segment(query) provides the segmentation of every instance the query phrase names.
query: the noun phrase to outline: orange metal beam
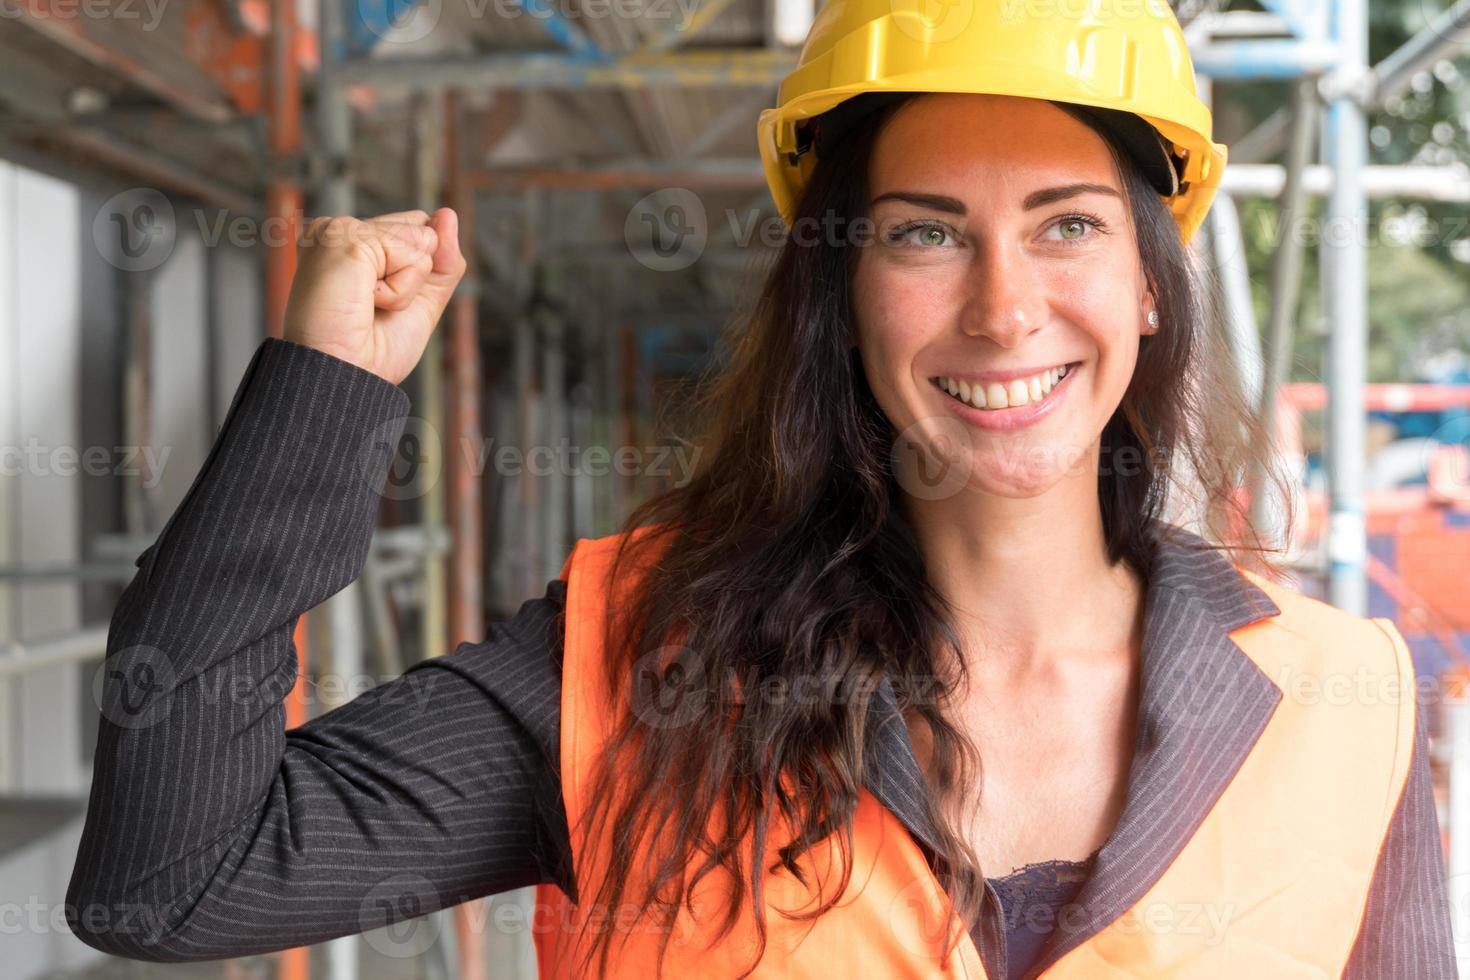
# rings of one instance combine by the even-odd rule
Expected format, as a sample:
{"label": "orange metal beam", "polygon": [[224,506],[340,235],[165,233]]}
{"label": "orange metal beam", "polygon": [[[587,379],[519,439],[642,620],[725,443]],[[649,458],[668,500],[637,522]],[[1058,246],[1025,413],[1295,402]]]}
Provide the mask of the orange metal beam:
{"label": "orange metal beam", "polygon": [[[195,66],[217,83],[238,111],[248,114],[266,112],[269,93],[267,74],[269,35],[235,30],[221,15],[213,3],[197,3],[188,7],[184,12],[185,51]],[[291,46],[299,70],[310,72],[319,64],[319,39],[317,33],[297,27]]]}
{"label": "orange metal beam", "polygon": [[74,3],[58,3],[53,0],[15,0],[8,8],[14,17],[49,40],[94,65],[112,72],[193,117],[216,123],[228,121],[233,114],[228,105],[210,97],[210,93],[192,89],[181,79],[168,77],[144,61],[105,42],[92,25],[92,18],[78,16]]}
{"label": "orange metal beam", "polygon": [[[444,102],[445,190],[449,205],[455,209],[459,223],[461,248],[469,267],[450,304],[447,341],[442,348],[447,359],[448,395],[446,461],[450,477],[448,489],[452,544],[450,567],[450,646],[483,640],[482,506],[481,485],[465,447],[481,445],[481,381],[477,315],[474,194],[467,181],[463,159],[461,107],[457,93],[448,92]],[[482,898],[456,906],[455,919],[459,953],[458,980],[488,980],[481,915],[476,914]]]}
{"label": "orange metal beam", "polygon": [[[1401,383],[1375,383],[1364,386],[1364,407],[1369,410],[1384,411],[1440,411],[1451,408],[1470,407],[1470,386],[1460,385]],[[1326,390],[1323,384],[1315,382],[1294,382],[1281,386],[1281,397],[1303,411],[1324,409],[1326,405]]]}
{"label": "orange metal beam", "polygon": [[[294,0],[272,0],[268,51],[269,63],[268,141],[271,171],[267,192],[267,220],[272,223],[272,234],[263,236],[269,245],[266,255],[266,303],[268,332],[277,338],[283,334],[286,303],[297,263],[296,249],[303,195],[293,176],[302,144],[299,63],[294,54],[297,32]],[[300,616],[294,634],[298,658],[298,678],[286,701],[286,727],[295,727],[307,721],[306,683],[308,666],[307,615]],[[278,980],[307,980],[310,973],[309,948],[300,947],[283,951],[279,957]]]}

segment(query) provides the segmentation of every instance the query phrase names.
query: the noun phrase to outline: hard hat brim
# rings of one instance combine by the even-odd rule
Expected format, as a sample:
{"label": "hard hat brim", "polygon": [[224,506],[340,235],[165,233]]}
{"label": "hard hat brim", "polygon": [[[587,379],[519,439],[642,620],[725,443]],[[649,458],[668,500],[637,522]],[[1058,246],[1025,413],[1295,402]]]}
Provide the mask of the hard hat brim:
{"label": "hard hat brim", "polygon": [[[1171,197],[1179,192],[1184,160],[1173,155],[1158,130],[1138,115],[1113,109],[1049,100],[1063,110],[1089,119],[1115,139],[1152,187],[1163,197]],[[811,147],[818,160],[830,157],[838,144],[860,120],[882,107],[921,93],[884,91],[863,93],[848,99],[807,122],[812,131]]]}
{"label": "hard hat brim", "polygon": [[[816,154],[799,155],[791,151],[795,144],[793,128],[802,120],[816,115],[863,92],[855,90],[843,93],[825,92],[815,98],[798,100],[794,104],[762,111],[757,123],[758,145],[773,200],[782,219],[789,227],[794,220],[800,189],[815,163]],[[1228,147],[1210,140],[1193,127],[1168,118],[1138,112],[1137,116],[1154,128],[1176,153],[1182,169],[1178,192],[1166,200],[1178,224],[1182,239],[1187,245],[1201,225],[1218,190],[1228,158]],[[961,91],[957,89],[935,87],[921,91]],[[1067,100],[1071,105],[1086,104],[1078,100]]]}

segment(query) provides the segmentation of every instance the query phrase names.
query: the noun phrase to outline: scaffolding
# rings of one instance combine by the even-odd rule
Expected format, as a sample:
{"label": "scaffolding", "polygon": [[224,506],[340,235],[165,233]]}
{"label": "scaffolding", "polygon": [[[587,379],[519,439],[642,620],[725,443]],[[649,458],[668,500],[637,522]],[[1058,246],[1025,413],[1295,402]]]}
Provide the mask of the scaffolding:
{"label": "scaffolding", "polygon": [[[597,89],[636,94],[651,89],[773,91],[796,64],[796,51],[769,31],[765,48],[688,47],[688,43],[733,6],[733,0],[705,0],[686,24],[643,34],[631,51],[611,52],[547,0],[524,4],[556,50],[383,56],[381,40],[420,5],[317,0],[313,116],[303,121],[302,41],[311,41],[292,0],[270,0],[255,45],[200,46],[218,58],[212,74],[250,69],[255,87],[226,85],[227,104],[190,90],[144,60],[120,57],[55,20],[38,4],[19,4],[16,18],[87,62],[118,73],[186,118],[218,124],[241,112],[266,121],[271,176],[263,200],[106,134],[60,123],[48,130],[48,145],[70,147],[158,187],[242,213],[293,220],[308,193],[317,214],[356,213],[353,89],[406,94],[416,101],[415,186],[404,195],[417,207],[448,199],[460,211],[471,267],[422,368],[422,386],[445,445],[479,444],[483,429],[478,343],[487,292],[476,264],[476,213],[513,194],[527,229],[509,293],[524,305],[535,295],[536,217],[548,194],[570,189],[624,194],[671,186],[726,189],[766,199],[758,157],[711,158],[704,151],[741,126],[753,131],[754,109],[740,104],[708,121],[674,160],[629,153],[612,165],[579,168],[487,168],[468,151],[470,130],[482,141],[506,130],[510,119],[497,114],[523,92]],[[1329,499],[1325,569],[1330,602],[1358,616],[1367,614],[1369,562],[1365,496],[1368,200],[1383,197],[1470,203],[1470,171],[1464,166],[1369,167],[1366,114],[1407,91],[1418,74],[1470,47],[1470,0],[1438,13],[1408,42],[1374,66],[1368,63],[1367,0],[1261,0],[1262,11],[1178,10],[1207,102],[1212,82],[1273,79],[1293,82],[1291,100],[1235,145],[1200,245],[1207,252],[1248,395],[1273,418],[1287,377],[1306,244],[1294,230],[1313,195],[1326,198],[1324,225],[1349,232],[1324,238],[1319,260],[1329,342],[1324,370],[1327,422],[1326,465]],[[458,454],[437,448],[433,464],[448,471],[447,487],[425,495],[421,526],[422,647],[438,651],[478,637],[484,616],[483,483]],[[533,374],[559,379],[573,334],[564,317],[546,310],[518,317],[508,330],[519,410],[549,437],[579,426],[577,396],[550,384],[532,400]],[[586,529],[594,509],[583,487],[556,482],[544,501],[522,480],[515,504],[526,526],[515,594],[526,595],[557,568],[571,531]],[[1282,215],[1270,271],[1270,320],[1263,332],[1255,322],[1236,198],[1274,197]],[[1470,721],[1460,712],[1450,720],[1456,767],[1450,807],[1450,874],[1470,872]],[[617,354],[600,383],[625,432],[646,352],[627,331],[606,346]],[[330,659],[351,664],[361,644],[353,604],[367,601],[376,632],[386,632],[377,585],[366,583],[367,595],[333,600]],[[3,674],[97,653],[96,630],[33,647],[9,644],[0,660]],[[272,333],[277,333],[295,261],[293,236],[269,249],[265,282]],[[481,976],[484,958],[463,907],[456,932],[460,977]],[[814,14],[814,0],[774,0],[776,21],[800,35]],[[334,972],[350,977],[352,951],[344,944],[333,951]],[[304,977],[307,965],[299,952],[286,958],[282,975]],[[613,513],[629,488],[609,479]],[[487,94],[497,98],[487,112],[466,104]],[[222,5],[247,22],[249,3]],[[567,526],[567,500],[583,518]],[[311,127],[313,154],[303,151],[305,127]],[[10,579],[55,570],[11,570]],[[1255,516],[1267,528],[1275,515],[1259,509]],[[1462,975],[1470,965],[1470,950],[1461,948]],[[297,648],[306,656],[304,616]],[[292,724],[305,720],[299,701]]]}
{"label": "scaffolding", "polygon": [[[1366,357],[1368,334],[1366,243],[1370,195],[1470,203],[1470,172],[1464,167],[1368,167],[1366,115],[1407,89],[1415,75],[1470,45],[1470,0],[1460,0],[1378,65],[1368,65],[1367,0],[1262,0],[1263,11],[1180,11],[1205,100],[1210,101],[1211,81],[1293,80],[1292,100],[1237,144],[1201,243],[1218,273],[1220,298],[1248,395],[1270,419],[1287,378],[1305,245],[1295,230],[1310,195],[1326,196],[1324,226],[1349,231],[1326,239],[1318,257],[1329,340],[1326,366],[1329,517],[1326,533],[1327,596],[1334,605],[1358,615],[1367,615],[1368,593],[1364,466]],[[345,100],[347,82],[418,93],[668,87],[774,89],[796,63],[790,47],[759,50],[679,50],[730,1],[711,0],[687,30],[655,34],[630,53],[610,54],[575,23],[543,2],[535,14],[559,52],[379,58],[367,50],[337,60],[339,37],[324,34],[322,82],[318,85],[320,140],[335,162],[345,159],[353,116]],[[701,160],[693,152],[676,161],[633,159],[597,169],[462,172],[452,167],[451,187],[465,180],[488,193],[570,188],[615,192],[674,185],[742,189],[763,195],[764,179],[758,160]],[[1271,312],[1263,350],[1251,302],[1242,233],[1234,198],[1254,195],[1276,198],[1281,218],[1271,268]],[[1450,873],[1470,873],[1470,806],[1463,778],[1452,796]],[[705,134],[689,134],[693,146],[709,146],[729,126],[752,121],[742,112],[714,119]],[[809,25],[812,0],[776,0],[776,18]],[[327,195],[341,211],[352,198],[344,168],[332,165]],[[1284,537],[1290,528],[1273,528],[1259,492],[1252,497],[1257,522]],[[340,0],[321,0],[321,23],[340,22]],[[529,516],[550,522],[552,510],[525,499]],[[455,316],[452,343],[475,329]],[[1470,725],[1457,714],[1450,722],[1453,734],[1470,733]],[[479,431],[472,411],[456,424]],[[1470,758],[1470,744],[1456,745],[1458,759]],[[1285,149],[1284,164],[1261,163]],[[519,345],[534,343],[525,330],[516,331]],[[546,350],[554,356],[561,348],[553,335]],[[1470,963],[1470,951],[1460,950],[1462,970]],[[1313,143],[1320,145],[1321,163],[1313,160]],[[466,206],[471,199],[461,191],[454,198]],[[374,35],[387,24],[366,25]]]}

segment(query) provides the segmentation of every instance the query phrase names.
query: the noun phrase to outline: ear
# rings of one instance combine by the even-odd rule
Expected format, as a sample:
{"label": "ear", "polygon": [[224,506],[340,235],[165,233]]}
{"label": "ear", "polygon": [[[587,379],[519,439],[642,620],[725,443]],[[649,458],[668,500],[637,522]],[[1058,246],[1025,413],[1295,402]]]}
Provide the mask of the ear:
{"label": "ear", "polygon": [[1142,335],[1151,335],[1157,333],[1159,329],[1159,324],[1149,324],[1149,313],[1157,313],[1158,309],[1152,288],[1146,288],[1140,304],[1140,315],[1141,325],[1140,330]]}

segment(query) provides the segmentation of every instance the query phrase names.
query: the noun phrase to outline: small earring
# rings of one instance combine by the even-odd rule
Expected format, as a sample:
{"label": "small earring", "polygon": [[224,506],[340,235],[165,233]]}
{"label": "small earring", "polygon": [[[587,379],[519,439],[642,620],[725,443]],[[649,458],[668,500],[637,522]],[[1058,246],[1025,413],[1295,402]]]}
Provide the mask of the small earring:
{"label": "small earring", "polygon": [[1146,318],[1149,325],[1153,327],[1157,328],[1159,323],[1159,316],[1157,311],[1149,311]]}

